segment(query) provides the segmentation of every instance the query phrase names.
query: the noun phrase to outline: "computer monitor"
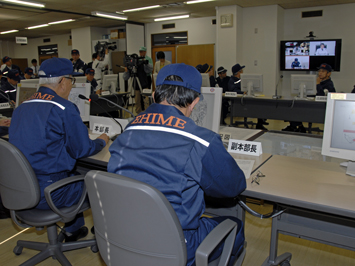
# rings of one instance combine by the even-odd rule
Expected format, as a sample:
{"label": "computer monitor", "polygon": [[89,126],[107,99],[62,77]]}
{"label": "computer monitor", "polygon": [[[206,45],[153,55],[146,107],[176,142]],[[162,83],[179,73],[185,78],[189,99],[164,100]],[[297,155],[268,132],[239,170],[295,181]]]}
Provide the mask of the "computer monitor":
{"label": "computer monitor", "polygon": [[155,73],[153,75],[154,85],[156,86],[157,75],[159,74]]}
{"label": "computer monitor", "polygon": [[209,74],[207,73],[201,73],[202,79],[202,85],[200,86],[205,87],[210,87],[211,85],[210,86]]}
{"label": "computer monitor", "polygon": [[90,103],[87,101],[79,98],[78,96],[79,94],[83,95],[88,98],[90,98],[91,87],[91,83],[82,83],[78,84],[74,84],[68,98],[68,100],[75,104],[78,108],[83,122],[85,122],[89,121],[90,113]]}
{"label": "computer monitor", "polygon": [[16,101],[15,108],[16,108],[22,103],[29,98],[35,93],[36,93],[39,87],[39,86],[38,82],[37,84],[30,83],[26,84],[19,83],[17,87],[16,96]]}
{"label": "computer monitor", "polygon": [[118,74],[108,74],[110,75],[105,75],[103,76],[102,89],[104,91],[111,91],[109,92],[114,93],[116,92],[117,84]]}
{"label": "computer monitor", "polygon": [[243,91],[247,91],[247,95],[251,96],[255,94],[261,94],[263,91],[263,75],[261,74],[241,74],[241,78],[240,76],[241,82],[241,90]]}
{"label": "computer monitor", "polygon": [[74,83],[79,84],[86,83],[87,78],[85,77],[87,76],[75,76],[76,82]]}
{"label": "computer monitor", "polygon": [[20,80],[20,83],[23,84],[39,84],[39,79],[24,79]]}
{"label": "computer monitor", "polygon": [[202,87],[201,90],[202,97],[198,103],[196,104],[190,117],[198,126],[204,127],[213,131],[216,133],[219,133],[220,119],[221,114],[222,94],[223,89],[218,87]]}
{"label": "computer monitor", "polygon": [[339,93],[328,93],[324,130],[322,146],[322,154],[333,157],[349,160],[347,167],[347,174],[355,176],[355,100],[355,94]]}
{"label": "computer monitor", "polygon": [[309,74],[310,75],[304,75],[292,74],[291,77],[291,94],[296,94],[301,98],[306,98],[308,94],[309,95],[316,95],[317,91],[316,92],[317,82],[316,84],[317,79],[317,75],[313,75]]}

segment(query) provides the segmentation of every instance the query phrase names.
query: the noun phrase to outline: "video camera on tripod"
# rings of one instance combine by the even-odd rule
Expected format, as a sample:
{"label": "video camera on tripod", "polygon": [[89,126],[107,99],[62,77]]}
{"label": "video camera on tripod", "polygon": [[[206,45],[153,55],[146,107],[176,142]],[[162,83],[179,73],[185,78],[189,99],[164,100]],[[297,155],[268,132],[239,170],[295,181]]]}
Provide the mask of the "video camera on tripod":
{"label": "video camera on tripod", "polygon": [[102,58],[106,57],[105,56],[105,53],[106,49],[111,50],[113,51],[117,49],[117,47],[116,42],[111,43],[104,41],[98,41],[96,45],[94,47],[96,53]]}
{"label": "video camera on tripod", "polygon": [[149,64],[149,61],[144,59],[146,58],[144,57],[140,57],[136,54],[127,55],[126,53],[125,58],[125,63],[126,67],[130,70],[131,74],[136,74],[137,72],[138,67],[145,64]]}

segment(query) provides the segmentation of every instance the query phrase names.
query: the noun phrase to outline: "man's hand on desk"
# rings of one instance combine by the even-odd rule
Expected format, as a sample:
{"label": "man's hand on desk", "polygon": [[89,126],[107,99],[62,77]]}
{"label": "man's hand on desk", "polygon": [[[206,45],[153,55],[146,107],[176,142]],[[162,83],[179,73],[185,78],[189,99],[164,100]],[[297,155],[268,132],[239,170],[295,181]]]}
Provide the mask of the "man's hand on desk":
{"label": "man's hand on desk", "polygon": [[107,134],[102,134],[96,139],[102,139],[106,142],[106,146],[109,140],[109,138]]}
{"label": "man's hand on desk", "polygon": [[4,119],[0,121],[0,126],[2,126],[9,127],[11,122],[11,120],[9,119]]}

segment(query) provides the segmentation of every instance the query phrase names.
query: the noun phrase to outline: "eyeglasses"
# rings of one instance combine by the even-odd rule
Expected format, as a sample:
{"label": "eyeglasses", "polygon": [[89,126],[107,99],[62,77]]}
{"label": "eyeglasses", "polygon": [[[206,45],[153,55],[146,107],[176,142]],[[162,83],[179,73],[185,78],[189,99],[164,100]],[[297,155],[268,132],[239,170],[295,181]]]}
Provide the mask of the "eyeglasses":
{"label": "eyeglasses", "polygon": [[63,78],[70,79],[71,80],[71,84],[74,85],[76,81],[76,78],[72,77],[65,77]]}
{"label": "eyeglasses", "polygon": [[258,185],[260,185],[260,179],[261,177],[265,177],[265,175],[260,171],[258,171],[258,172],[252,179],[251,183],[255,183],[254,182]]}

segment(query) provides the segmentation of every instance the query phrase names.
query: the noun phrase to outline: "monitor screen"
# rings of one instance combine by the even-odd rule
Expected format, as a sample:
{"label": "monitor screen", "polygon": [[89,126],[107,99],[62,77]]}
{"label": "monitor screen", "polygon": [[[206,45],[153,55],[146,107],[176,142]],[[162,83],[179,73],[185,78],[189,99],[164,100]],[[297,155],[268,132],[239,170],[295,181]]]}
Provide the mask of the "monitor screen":
{"label": "monitor screen", "polygon": [[87,101],[79,98],[78,96],[79,94],[83,95],[88,98],[90,98],[91,87],[90,83],[82,83],[80,84],[74,84],[72,89],[69,95],[68,100],[75,104],[78,108],[83,122],[85,122],[89,121],[90,113],[90,103]]}
{"label": "monitor screen", "polygon": [[110,74],[108,75],[104,75],[103,77],[102,90],[107,91],[111,91],[109,92],[114,93],[116,92],[117,84],[118,74]]}
{"label": "monitor screen", "polygon": [[317,75],[309,75],[311,74],[306,75],[292,74],[291,77],[291,92],[292,94],[296,94],[302,98],[306,97],[308,95],[316,95],[317,91],[316,92],[317,82],[316,84],[317,79]]}
{"label": "monitor screen", "polygon": [[324,63],[331,65],[334,71],[340,71],[341,48],[342,40],[340,39],[333,39],[331,40],[311,40],[281,41],[280,50],[280,70],[285,71],[285,70],[296,71],[316,71],[321,64]]}
{"label": "monitor screen", "polygon": [[334,157],[355,161],[355,94],[335,93],[328,93],[325,122],[323,139],[322,150],[322,154]]}
{"label": "monitor screen", "polygon": [[253,95],[256,93],[262,93],[263,91],[263,75],[261,74],[242,74],[240,75],[241,83],[241,90],[243,91],[247,91],[248,93],[248,95]]}
{"label": "monitor screen", "polygon": [[38,82],[37,84],[30,83],[26,84],[19,83],[17,87],[16,97],[16,101],[15,108],[16,108],[22,103],[29,98],[35,93],[36,93],[39,87],[39,86]]}
{"label": "monitor screen", "polygon": [[79,84],[86,83],[86,76],[75,76],[76,82],[74,83]]}
{"label": "monitor screen", "polygon": [[195,106],[192,113],[190,117],[198,126],[204,127],[213,131],[216,133],[219,133],[220,119],[221,114],[222,94],[222,88],[216,87],[201,87],[201,93],[203,97]]}

